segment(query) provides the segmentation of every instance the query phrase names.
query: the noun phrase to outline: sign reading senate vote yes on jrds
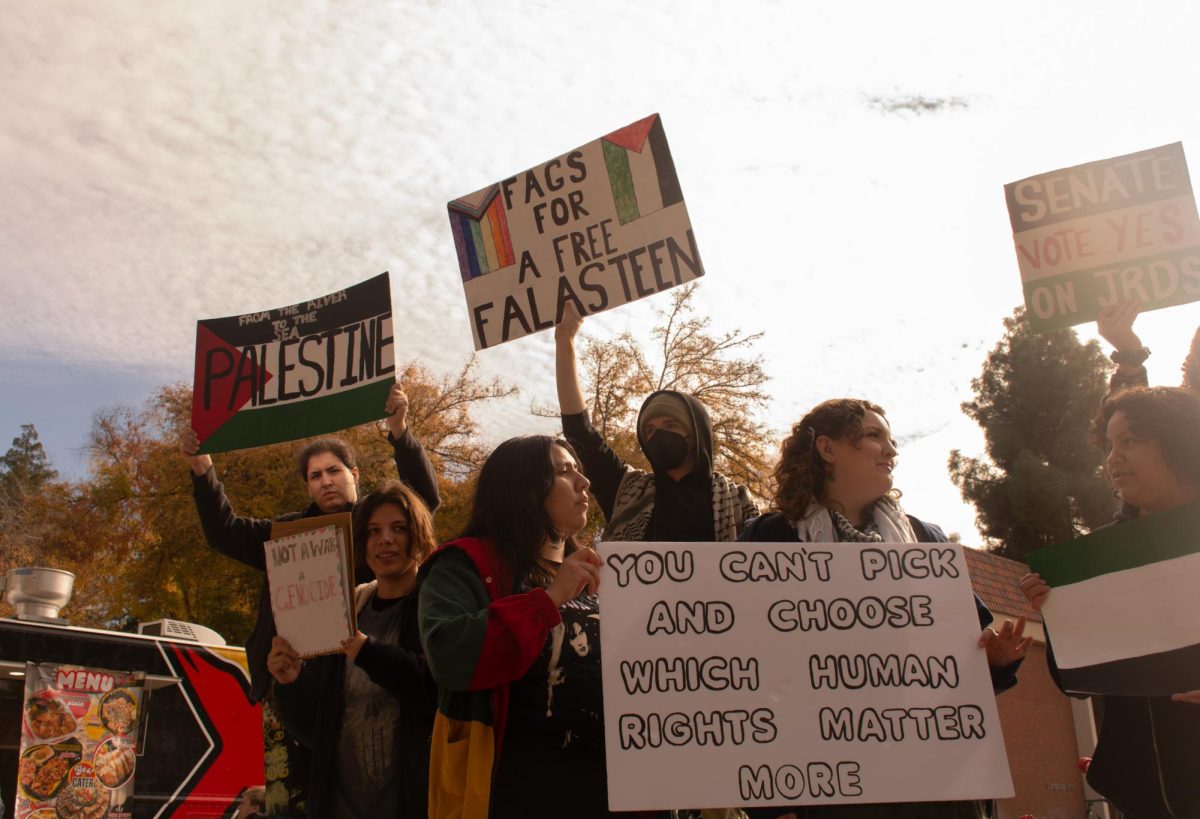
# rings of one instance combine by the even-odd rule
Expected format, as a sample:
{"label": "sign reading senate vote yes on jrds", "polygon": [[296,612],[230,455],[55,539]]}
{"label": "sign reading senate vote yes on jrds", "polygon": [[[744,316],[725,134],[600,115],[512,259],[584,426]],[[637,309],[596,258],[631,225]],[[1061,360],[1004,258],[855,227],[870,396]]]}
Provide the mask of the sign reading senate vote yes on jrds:
{"label": "sign reading senate vote yes on jrds", "polygon": [[449,203],[449,213],[476,349],[482,349],[555,326],[569,302],[584,316],[641,299],[699,277],[704,272],[661,120],[657,113],[545,163]]}
{"label": "sign reading senate vote yes on jrds", "polygon": [[396,376],[389,278],[385,272],[369,280],[337,292],[281,308],[198,322],[192,422],[201,442],[200,453],[218,452],[288,441],[343,429],[384,417],[387,397]]}
{"label": "sign reading senate vote yes on jrds", "polygon": [[603,694],[610,809],[615,811],[665,809],[683,804],[732,806],[902,802],[1002,798],[1013,791],[986,657],[977,644],[981,629],[961,547],[956,544],[604,543],[598,547],[604,561],[600,592]]}
{"label": "sign reading senate vote yes on jrds", "polygon": [[1095,320],[1101,308],[1129,300],[1139,301],[1144,311],[1200,300],[1200,222],[1181,142],[1162,147],[1043,174],[1004,186],[1029,319],[1034,332],[1045,332]]}

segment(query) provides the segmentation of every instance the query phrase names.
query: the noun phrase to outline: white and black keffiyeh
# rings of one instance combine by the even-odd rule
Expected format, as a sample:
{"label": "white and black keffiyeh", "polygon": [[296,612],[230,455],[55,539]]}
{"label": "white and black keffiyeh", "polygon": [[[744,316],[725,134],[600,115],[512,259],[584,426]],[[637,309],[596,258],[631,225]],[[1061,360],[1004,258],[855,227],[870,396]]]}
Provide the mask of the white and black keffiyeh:
{"label": "white and black keffiyeh", "polygon": [[[613,507],[613,514],[602,536],[605,541],[645,541],[654,505],[655,479],[654,474],[627,467],[618,489]],[[713,471],[711,493],[712,499],[714,539],[719,542],[732,542],[736,540],[743,523],[758,513],[757,506],[750,497],[748,490],[722,474]]]}
{"label": "white and black keffiyeh", "polygon": [[843,515],[814,501],[810,503],[802,520],[793,522],[800,540],[804,542],[834,542],[843,541],[905,543],[917,542],[917,537],[907,516],[896,501],[886,496],[876,502],[871,509],[870,521],[865,530],[856,529]]}

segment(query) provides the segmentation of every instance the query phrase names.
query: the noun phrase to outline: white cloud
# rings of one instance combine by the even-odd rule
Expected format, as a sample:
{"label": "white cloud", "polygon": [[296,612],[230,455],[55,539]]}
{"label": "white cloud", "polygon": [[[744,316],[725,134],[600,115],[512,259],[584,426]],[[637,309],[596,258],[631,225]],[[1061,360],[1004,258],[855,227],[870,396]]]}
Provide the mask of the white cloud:
{"label": "white cloud", "polygon": [[[845,6],[756,2],[357,2],[55,3],[9,0],[0,34],[0,349],[8,359],[46,355],[112,368],[137,366],[171,380],[189,378],[195,319],[283,305],[392,270],[399,358],[417,357],[441,372],[456,368],[471,348],[444,202],[657,110],[662,112],[709,274],[698,296],[716,326],[768,331],[762,347],[774,377],[772,422],[781,428],[823,397],[847,393],[869,395],[890,409],[902,437],[940,429],[913,443],[923,467],[900,476],[935,508],[913,510],[931,516],[965,514],[944,472],[945,449],[973,444],[946,436],[964,429],[958,406],[1020,291],[1001,193],[1003,182],[1052,168],[1200,135],[1192,105],[1194,7],[1157,5],[1136,16],[1087,4],[1016,4],[994,12],[960,4]],[[525,414],[530,400],[553,400],[551,339],[546,335],[485,352],[482,369],[523,383],[524,396],[487,416],[495,439],[545,425]],[[1198,313],[1193,305],[1142,319],[1162,380],[1171,382]],[[871,97],[970,101],[941,115],[887,116],[872,106]],[[655,305],[642,303],[589,321],[601,336],[646,321]]]}

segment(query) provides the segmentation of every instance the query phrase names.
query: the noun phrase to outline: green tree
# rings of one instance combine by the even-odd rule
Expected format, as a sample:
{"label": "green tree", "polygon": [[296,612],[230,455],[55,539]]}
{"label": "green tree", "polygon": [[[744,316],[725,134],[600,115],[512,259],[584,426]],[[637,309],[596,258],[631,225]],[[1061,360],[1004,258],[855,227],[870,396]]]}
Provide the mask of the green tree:
{"label": "green tree", "polygon": [[13,439],[11,447],[0,459],[0,490],[8,497],[29,495],[37,491],[45,484],[57,478],[57,473],[51,466],[34,424],[22,424],[21,435]]}
{"label": "green tree", "polygon": [[1111,519],[1116,503],[1102,470],[1102,453],[1088,442],[1091,421],[1106,392],[1110,364],[1095,341],[1081,344],[1073,329],[1036,335],[1030,329],[1022,307],[1004,321],[1005,333],[986,359],[980,376],[972,381],[975,398],[962,404],[963,411],[983,427],[987,458],[971,458],[954,449],[949,458],[949,472],[965,499],[976,507],[976,520],[989,549],[1021,561],[1033,550],[1077,536]]}
{"label": "green tree", "polygon": [[13,566],[37,564],[40,556],[39,543],[48,533],[47,519],[43,512],[47,504],[47,493],[61,500],[64,493],[57,483],[57,474],[50,463],[33,424],[23,424],[21,428],[21,435],[13,439],[11,448],[0,458],[0,547],[4,558],[0,565],[3,570]]}

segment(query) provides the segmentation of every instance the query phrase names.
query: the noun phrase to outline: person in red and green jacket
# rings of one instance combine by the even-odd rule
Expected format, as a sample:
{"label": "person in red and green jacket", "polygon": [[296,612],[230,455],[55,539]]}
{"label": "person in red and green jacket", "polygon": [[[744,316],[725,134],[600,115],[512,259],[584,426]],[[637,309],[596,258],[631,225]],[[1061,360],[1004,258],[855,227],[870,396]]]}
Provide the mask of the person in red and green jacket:
{"label": "person in red and green jacket", "polygon": [[489,456],[480,473],[471,518],[462,537],[443,545],[422,567],[418,581],[418,616],[421,642],[439,690],[430,761],[429,813],[430,817],[608,817],[600,672],[599,622],[596,598],[601,561],[594,550],[574,543],[572,536],[586,525],[589,483],[568,443],[543,435],[506,440]]}

